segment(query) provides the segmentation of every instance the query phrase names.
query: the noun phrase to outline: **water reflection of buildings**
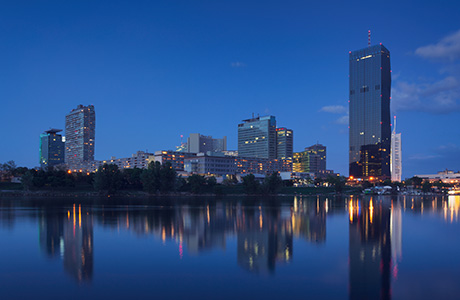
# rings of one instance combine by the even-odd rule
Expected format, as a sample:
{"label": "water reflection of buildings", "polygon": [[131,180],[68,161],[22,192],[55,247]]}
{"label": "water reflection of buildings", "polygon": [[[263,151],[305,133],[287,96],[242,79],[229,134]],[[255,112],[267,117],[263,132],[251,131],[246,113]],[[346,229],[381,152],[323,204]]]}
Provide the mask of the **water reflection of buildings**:
{"label": "water reflection of buildings", "polygon": [[[186,251],[190,254],[197,254],[205,251],[225,249],[229,237],[236,237],[237,247],[236,261],[241,268],[257,273],[267,273],[274,272],[276,265],[291,262],[293,258],[295,238],[319,245],[326,242],[326,215],[348,212],[349,218],[350,284],[350,293],[354,295],[385,295],[389,297],[390,279],[397,278],[398,264],[402,255],[402,214],[404,210],[418,214],[430,213],[439,215],[448,222],[457,222],[460,205],[460,196],[444,197],[401,197],[397,199],[373,197],[372,201],[355,198],[317,198],[296,196],[292,201],[210,201],[172,205],[170,202],[158,207],[134,205],[123,206],[117,205],[103,206],[91,211],[77,204],[64,211],[45,208],[41,210],[39,221],[40,227],[40,243],[44,253],[52,257],[62,257],[66,271],[79,281],[91,280],[93,269],[93,222],[117,230],[128,230],[138,235],[152,235],[164,243],[171,241],[177,244],[178,257],[182,258]],[[365,290],[358,287],[366,283],[369,289]]]}
{"label": "water reflection of buildings", "polygon": [[60,211],[56,211],[44,209],[41,213],[39,220],[39,240],[41,248],[48,256],[52,257],[59,256],[63,258],[63,263],[65,271],[79,282],[88,281],[92,280],[93,268],[93,226],[92,217],[88,209],[80,207],[82,205],[74,206],[64,213]]}
{"label": "water reflection of buildings", "polygon": [[372,198],[368,201],[349,200],[349,252],[350,266],[349,271],[350,277],[350,299],[391,299],[390,286],[391,256],[392,252],[391,243],[391,211],[386,202],[376,201]]}
{"label": "water reflection of buildings", "polygon": [[[274,272],[276,262],[289,262],[292,258],[293,247],[292,226],[289,218],[282,219],[282,215],[286,215],[286,213],[283,209],[271,208],[262,209],[260,205],[258,209],[251,209],[241,210],[237,223],[238,234],[237,243],[237,260],[239,265],[244,269],[258,273]],[[287,214],[291,214],[287,206],[284,210],[288,210]]]}
{"label": "water reflection of buildings", "polygon": [[459,221],[460,199],[460,195],[451,195],[447,196],[424,196],[420,197],[406,196],[401,197],[399,200],[404,211],[409,211],[418,214],[422,215],[427,214],[432,214],[439,215],[447,222],[451,223]]}
{"label": "water reflection of buildings", "polygon": [[170,239],[178,244],[179,257],[182,258],[185,250],[190,254],[195,254],[213,249],[225,249],[228,236],[237,236],[237,262],[242,268],[256,273],[273,272],[277,263],[285,263],[292,260],[293,250],[293,236],[301,237],[312,243],[320,243],[325,241],[326,233],[326,223],[327,201],[313,201],[299,198],[296,202],[295,209],[289,204],[274,206],[243,205],[233,202],[211,202],[198,205],[188,205],[166,206],[146,209],[129,207],[125,209],[115,210],[111,207],[104,208],[95,218],[104,226],[120,229],[130,230],[140,235],[153,235],[165,242]]}
{"label": "water reflection of buildings", "polygon": [[326,200],[317,198],[316,201],[309,198],[304,199],[300,197],[295,196],[292,211],[292,217],[291,217],[294,236],[303,238],[314,243],[323,243],[326,239],[326,215],[329,210],[329,201],[326,197]]}

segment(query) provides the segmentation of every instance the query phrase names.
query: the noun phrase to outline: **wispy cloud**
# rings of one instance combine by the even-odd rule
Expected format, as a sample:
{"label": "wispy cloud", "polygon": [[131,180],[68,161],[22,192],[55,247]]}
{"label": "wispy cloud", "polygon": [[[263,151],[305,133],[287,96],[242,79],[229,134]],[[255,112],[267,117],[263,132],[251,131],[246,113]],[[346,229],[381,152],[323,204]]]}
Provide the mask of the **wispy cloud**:
{"label": "wispy cloud", "polygon": [[349,115],[344,115],[346,116],[343,116],[339,118],[334,122],[337,124],[344,125],[348,125],[349,123]]}
{"label": "wispy cloud", "polygon": [[338,114],[343,115],[334,121],[335,124],[344,125],[348,125],[349,123],[349,113],[348,108],[342,105],[329,105],[331,106],[326,106],[322,107],[319,111],[333,114]]}
{"label": "wispy cloud", "polygon": [[460,30],[455,33],[447,36],[437,43],[420,47],[415,51],[416,55],[424,58],[435,59],[439,59],[440,64],[440,74],[444,77],[435,81],[428,82],[414,83],[396,80],[398,78],[393,78],[394,82],[392,90],[392,109],[394,112],[406,110],[417,111],[421,111],[438,114],[445,114],[460,111],[460,72],[452,62],[460,57]]}
{"label": "wispy cloud", "polygon": [[242,67],[246,67],[246,64],[242,62],[236,61],[238,62],[233,62],[231,63],[231,67],[238,68]]}
{"label": "wispy cloud", "polygon": [[460,80],[453,76],[449,76],[440,80],[429,83],[410,83],[402,81],[396,81],[392,91],[392,110],[396,112],[397,111],[409,110],[414,111],[423,111],[432,113],[443,114],[460,111]]}
{"label": "wispy cloud", "polygon": [[321,112],[325,112],[337,114],[341,114],[348,113],[348,109],[344,106],[340,105],[332,105],[330,106],[325,106],[320,109]]}
{"label": "wispy cloud", "polygon": [[435,44],[432,44],[420,47],[416,49],[415,54],[425,58],[440,59],[446,59],[452,61],[457,60],[455,59],[460,59],[460,30],[445,37]]}
{"label": "wispy cloud", "polygon": [[441,157],[439,156],[441,155],[434,155],[418,154],[414,154],[409,157],[410,160],[430,160]]}

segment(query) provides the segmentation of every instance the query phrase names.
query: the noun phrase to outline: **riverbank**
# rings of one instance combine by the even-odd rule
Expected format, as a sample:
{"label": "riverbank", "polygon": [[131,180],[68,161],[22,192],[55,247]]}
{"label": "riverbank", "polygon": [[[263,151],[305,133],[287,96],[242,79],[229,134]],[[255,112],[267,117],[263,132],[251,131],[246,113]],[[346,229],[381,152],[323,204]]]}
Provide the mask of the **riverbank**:
{"label": "riverbank", "polygon": [[[197,196],[204,197],[224,197],[228,196],[237,197],[249,196],[244,191],[244,186],[222,186],[218,193],[207,192],[198,194],[189,192],[175,192],[151,194],[140,190],[122,190],[109,194],[106,192],[100,192],[88,189],[44,190],[27,191],[21,190],[16,187],[12,187],[11,189],[4,189],[0,190],[0,197],[64,197],[138,197],[142,198],[159,197],[193,197]],[[312,196],[333,195],[337,194],[333,188],[321,187],[282,187],[278,193],[270,195],[264,194],[249,195],[252,196],[284,196],[307,195]],[[349,188],[344,190],[342,194],[353,194],[360,193],[360,190],[355,188]]]}

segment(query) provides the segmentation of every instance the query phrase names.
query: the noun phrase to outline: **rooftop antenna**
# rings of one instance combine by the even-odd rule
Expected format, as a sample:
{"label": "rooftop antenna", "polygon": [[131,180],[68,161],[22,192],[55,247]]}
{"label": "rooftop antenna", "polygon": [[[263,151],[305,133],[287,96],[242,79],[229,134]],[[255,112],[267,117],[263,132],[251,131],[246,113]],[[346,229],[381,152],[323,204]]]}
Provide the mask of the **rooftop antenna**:
{"label": "rooftop antenna", "polygon": [[393,132],[396,133],[396,116],[394,116],[394,121],[393,126],[394,124],[393,128]]}
{"label": "rooftop antenna", "polygon": [[368,30],[368,47],[372,46],[371,45],[371,32],[372,31]]}

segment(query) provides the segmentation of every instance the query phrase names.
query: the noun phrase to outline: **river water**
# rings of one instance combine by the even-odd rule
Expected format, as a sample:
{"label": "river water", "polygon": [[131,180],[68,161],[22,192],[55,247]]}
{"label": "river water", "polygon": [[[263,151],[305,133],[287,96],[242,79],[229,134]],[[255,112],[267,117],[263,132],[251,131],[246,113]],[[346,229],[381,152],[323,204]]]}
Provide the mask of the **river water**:
{"label": "river water", "polygon": [[460,299],[460,225],[459,220],[460,196],[418,197],[363,196],[331,197],[297,197],[271,198],[194,198],[122,199],[104,198],[86,199],[76,198],[60,199],[0,198],[0,299],[6,299],[300,299]]}

